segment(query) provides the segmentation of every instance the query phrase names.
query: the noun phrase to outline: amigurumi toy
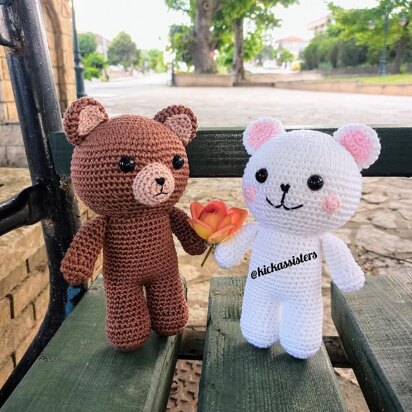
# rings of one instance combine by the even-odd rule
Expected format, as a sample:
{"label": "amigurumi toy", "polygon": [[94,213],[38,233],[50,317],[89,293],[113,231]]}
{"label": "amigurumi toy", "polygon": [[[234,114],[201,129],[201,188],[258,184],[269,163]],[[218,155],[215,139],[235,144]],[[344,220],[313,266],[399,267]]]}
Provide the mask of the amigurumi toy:
{"label": "amigurumi toy", "polygon": [[163,336],[181,333],[188,319],[188,308],[185,300],[172,233],[176,235],[186,252],[190,254],[202,254],[206,248],[205,242],[199,238],[187,222],[188,217],[184,212],[174,206],[182,195],[189,177],[189,167],[185,147],[195,136],[198,122],[192,111],[184,106],[170,106],[157,113],[153,119],[135,115],[125,115],[109,118],[103,106],[93,98],[83,98],[71,104],[64,116],[64,127],[68,140],[75,145],[71,166],[71,176],[74,189],[80,199],[99,216],[84,223],[76,235],[62,262],[61,270],[66,280],[73,285],[78,285],[90,278],[99,253],[103,247],[103,272],[106,297],[106,331],[111,344],[123,350],[133,350],[143,345],[152,329]]}
{"label": "amigurumi toy", "polygon": [[367,168],[377,160],[380,152],[380,143],[376,132],[365,125],[353,124],[341,127],[332,136],[311,130],[298,130],[286,132],[280,122],[271,118],[263,118],[249,125],[243,135],[244,146],[251,156],[244,172],[243,181],[244,198],[256,221],[243,227],[239,232],[219,245],[216,250],[215,257],[219,265],[226,268],[237,264],[248,248],[253,247],[245,289],[240,323],[243,336],[250,343],[261,348],[269,347],[279,340],[286,352],[297,358],[305,359],[317,353],[322,341],[322,322],[321,264],[323,256],[331,271],[332,279],[341,290],[350,292],[359,290],[364,285],[364,273],[354,260],[345,243],[329,232],[340,227],[350,219],[359,204],[362,188],[361,169]]}

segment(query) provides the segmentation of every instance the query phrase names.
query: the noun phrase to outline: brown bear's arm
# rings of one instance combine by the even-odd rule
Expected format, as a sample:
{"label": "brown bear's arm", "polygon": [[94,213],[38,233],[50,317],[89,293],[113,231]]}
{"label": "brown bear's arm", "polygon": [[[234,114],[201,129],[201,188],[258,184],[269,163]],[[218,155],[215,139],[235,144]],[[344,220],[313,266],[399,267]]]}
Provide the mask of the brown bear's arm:
{"label": "brown bear's arm", "polygon": [[183,248],[188,254],[193,255],[200,255],[204,253],[207,247],[206,241],[200,238],[187,222],[188,218],[187,214],[183,211],[175,207],[170,211],[170,218],[172,231],[177,237],[181,243]]}
{"label": "brown bear's arm", "polygon": [[73,285],[78,285],[85,281],[92,276],[95,263],[102,248],[106,226],[106,219],[102,217],[97,217],[86,222],[79,230],[73,240],[62,261],[60,269],[67,282]]}

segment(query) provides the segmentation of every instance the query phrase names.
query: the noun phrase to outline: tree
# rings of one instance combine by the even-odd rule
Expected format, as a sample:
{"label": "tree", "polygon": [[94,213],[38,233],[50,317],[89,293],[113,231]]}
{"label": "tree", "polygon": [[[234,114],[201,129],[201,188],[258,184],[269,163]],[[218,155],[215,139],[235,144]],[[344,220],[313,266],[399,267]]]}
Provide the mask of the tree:
{"label": "tree", "polygon": [[[192,22],[190,36],[180,36],[180,40],[186,40],[185,44],[190,47],[191,61],[194,65],[197,72],[204,73],[216,72],[216,68],[212,56],[214,50],[218,49],[222,57],[219,59],[228,62],[227,53],[228,49],[232,49],[233,55],[231,60],[233,65],[233,72],[238,80],[244,79],[244,71],[245,47],[253,48],[256,55],[264,47],[263,38],[263,33],[267,30],[274,27],[281,22],[275,18],[273,7],[278,4],[289,5],[298,0],[165,0],[167,5],[171,8],[182,11],[189,15]],[[177,55],[179,50],[176,45],[172,46]],[[248,27],[245,34],[245,23]],[[176,42],[180,47],[184,44]],[[185,29],[186,34],[190,31]],[[175,35],[175,39],[179,36]]]}
{"label": "tree", "polygon": [[[368,61],[372,63],[378,63],[380,54],[383,46],[384,18],[385,13],[389,13],[389,23],[388,42],[389,56],[394,56],[393,74],[396,74],[400,72],[401,65],[407,53],[408,48],[412,43],[412,26],[410,22],[412,18],[412,0],[380,0],[376,7],[369,9],[354,9],[346,10],[332,5],[330,6],[335,22],[336,28],[340,30],[340,37],[345,40],[354,40],[357,46],[362,46],[367,47],[367,51]],[[373,28],[369,29],[371,22],[373,22]]]}
{"label": "tree", "polygon": [[285,48],[282,48],[280,52],[280,59],[282,63],[289,63],[295,60],[295,56],[290,51]]}
{"label": "tree", "polygon": [[216,69],[214,61],[211,56],[212,49],[211,44],[210,31],[212,23],[212,20],[220,5],[220,0],[165,0],[168,7],[172,9],[183,11],[190,16],[192,24],[191,28],[192,40],[190,43],[190,47],[191,59],[195,67],[196,72],[203,73],[214,73]]}
{"label": "tree", "polygon": [[83,33],[78,35],[79,46],[80,50],[81,57],[83,58],[97,50],[97,43],[96,36],[92,33]]}
{"label": "tree", "polygon": [[93,78],[100,78],[103,70],[107,67],[108,63],[104,57],[104,56],[97,52],[93,52],[88,54],[83,60],[84,68],[85,66],[84,77],[89,80]]}
{"label": "tree", "polygon": [[148,63],[148,68],[158,73],[165,72],[166,70],[166,65],[164,61],[164,56],[163,52],[157,49],[151,49],[145,52],[143,59],[147,61]]}
{"label": "tree", "polygon": [[136,58],[137,48],[130,35],[124,32],[120,32],[113,40],[108,49],[108,60],[110,64],[115,65],[122,65],[126,71],[130,69],[132,75],[133,71],[132,69]]}
{"label": "tree", "polygon": [[[296,2],[296,0],[221,0],[221,15],[227,26],[232,28],[234,35],[233,73],[236,81],[244,80],[245,76],[244,63],[244,47],[245,43],[244,26],[247,23],[252,26],[249,32],[249,40],[256,36],[263,40],[263,33],[269,29],[279,26],[280,22],[275,16],[274,7],[279,4],[287,6]],[[263,41],[260,43],[260,50],[264,47]]]}
{"label": "tree", "polygon": [[193,27],[185,25],[172,25],[169,32],[170,49],[175,53],[175,62],[183,62],[189,67],[193,65],[192,50],[194,46],[193,35]]}

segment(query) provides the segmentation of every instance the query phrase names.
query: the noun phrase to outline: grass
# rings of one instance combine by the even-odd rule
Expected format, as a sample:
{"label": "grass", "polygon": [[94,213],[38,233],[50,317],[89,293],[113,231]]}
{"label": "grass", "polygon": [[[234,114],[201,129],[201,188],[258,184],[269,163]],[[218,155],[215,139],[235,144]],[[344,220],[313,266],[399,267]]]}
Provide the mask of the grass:
{"label": "grass", "polygon": [[412,74],[396,74],[398,75],[374,76],[367,76],[363,77],[359,76],[353,77],[348,77],[342,78],[344,77],[335,78],[332,80],[345,81],[358,81],[362,83],[369,84],[412,84]]}

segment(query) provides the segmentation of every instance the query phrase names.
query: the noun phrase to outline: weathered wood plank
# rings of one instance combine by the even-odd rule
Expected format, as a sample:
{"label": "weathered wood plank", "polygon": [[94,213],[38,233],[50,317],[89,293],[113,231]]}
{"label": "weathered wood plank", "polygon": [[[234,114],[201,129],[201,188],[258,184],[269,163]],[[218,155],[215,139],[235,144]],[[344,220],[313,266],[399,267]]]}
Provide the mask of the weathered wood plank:
{"label": "weathered wood plank", "polygon": [[[242,144],[243,128],[222,128],[220,129],[199,129],[197,136],[187,148],[190,163],[191,177],[241,177],[246,164],[249,158]],[[369,168],[362,172],[364,176],[412,176],[412,132],[412,127],[375,127],[381,139],[382,152],[377,162]],[[68,176],[70,172],[70,161],[73,148],[67,141],[63,133],[49,136],[49,142],[58,173],[63,176]],[[332,127],[317,127],[305,126],[331,135],[336,129]],[[303,126],[288,128],[288,130],[303,128]]]}
{"label": "weathered wood plank", "polygon": [[371,411],[412,411],[412,275],[407,273],[394,276],[368,276],[364,288],[355,294],[342,293],[334,284],[332,288],[332,316],[348,357],[352,363],[354,370]]}
{"label": "weathered wood plank", "polygon": [[212,278],[209,300],[208,325],[206,339],[205,354],[200,385],[199,411],[209,412],[234,411],[257,411],[261,412],[270,411],[312,411],[340,411],[345,410],[342,398],[334,372],[324,347],[313,357],[305,361],[292,358],[278,344],[269,349],[257,349],[245,341],[241,335],[239,321],[245,278]]}
{"label": "weathered wood plank", "polygon": [[39,358],[3,407],[2,412],[86,411],[90,412],[113,411],[142,411],[149,412],[165,410],[175,367],[180,340],[180,336],[170,337],[161,337],[153,333],[144,347],[136,352],[122,352],[111,347],[106,339],[104,327],[105,313],[104,294],[102,280],[98,279],[65,322]]}
{"label": "weathered wood plank", "polygon": [[[206,331],[202,330],[198,330],[192,327],[187,327],[182,336],[182,340],[178,355],[178,359],[199,360],[203,360],[204,352],[204,347]],[[330,360],[333,367],[342,368],[352,368],[346,356],[339,336],[323,336],[323,341]]]}

